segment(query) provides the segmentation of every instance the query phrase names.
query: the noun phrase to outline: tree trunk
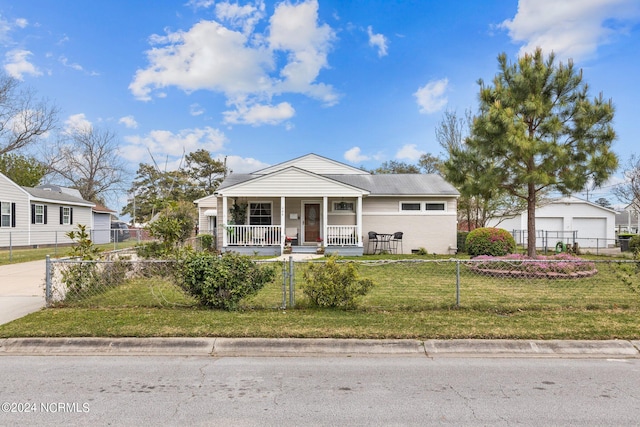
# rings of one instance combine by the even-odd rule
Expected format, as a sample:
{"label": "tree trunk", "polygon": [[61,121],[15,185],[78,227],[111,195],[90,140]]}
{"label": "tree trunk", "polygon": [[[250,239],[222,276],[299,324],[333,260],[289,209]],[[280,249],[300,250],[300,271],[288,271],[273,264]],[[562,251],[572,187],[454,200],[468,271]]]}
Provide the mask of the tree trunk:
{"label": "tree trunk", "polygon": [[531,182],[528,186],[527,211],[527,255],[532,258],[536,258],[536,235],[535,220],[536,200],[536,196],[535,187]]}

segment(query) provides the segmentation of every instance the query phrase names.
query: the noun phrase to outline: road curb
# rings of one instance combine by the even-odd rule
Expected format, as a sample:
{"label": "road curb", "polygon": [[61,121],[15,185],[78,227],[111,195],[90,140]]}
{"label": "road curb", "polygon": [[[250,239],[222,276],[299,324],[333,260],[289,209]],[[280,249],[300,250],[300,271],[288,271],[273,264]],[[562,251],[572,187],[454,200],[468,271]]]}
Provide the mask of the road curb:
{"label": "road curb", "polygon": [[288,357],[359,356],[368,357],[383,356],[444,358],[449,357],[507,357],[606,358],[640,358],[640,341],[610,340],[470,340],[461,339],[420,341],[411,339],[383,340],[370,339],[294,338],[164,338],[88,338],[12,338],[0,339],[0,355],[83,355],[87,356],[122,355],[126,356],[137,355],[203,356],[224,357]]}
{"label": "road curb", "polygon": [[623,340],[495,340],[455,340],[428,340],[424,343],[426,353],[432,357],[486,357],[490,356],[497,357],[594,357],[629,358],[636,358],[640,357],[639,347],[631,342]]}
{"label": "road curb", "polygon": [[9,338],[0,341],[0,354],[23,355],[157,355],[194,356],[211,355],[215,338],[200,338]]}
{"label": "road curb", "polygon": [[219,357],[237,356],[250,357],[287,356],[295,357],[306,356],[329,356],[342,355],[347,356],[351,355],[372,356],[378,355],[391,356],[425,356],[424,349],[422,342],[417,340],[334,339],[327,338],[323,339],[288,338],[276,339],[250,338],[219,338],[215,340],[213,355]]}

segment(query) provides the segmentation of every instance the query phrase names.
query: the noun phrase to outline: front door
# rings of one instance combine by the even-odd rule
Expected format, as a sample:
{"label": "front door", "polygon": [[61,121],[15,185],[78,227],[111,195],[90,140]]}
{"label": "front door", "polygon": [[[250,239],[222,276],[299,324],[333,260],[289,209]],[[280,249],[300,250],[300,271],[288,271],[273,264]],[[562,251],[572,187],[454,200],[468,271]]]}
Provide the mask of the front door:
{"label": "front door", "polygon": [[321,217],[320,204],[316,203],[309,203],[304,205],[304,242],[316,242],[320,235],[320,219]]}

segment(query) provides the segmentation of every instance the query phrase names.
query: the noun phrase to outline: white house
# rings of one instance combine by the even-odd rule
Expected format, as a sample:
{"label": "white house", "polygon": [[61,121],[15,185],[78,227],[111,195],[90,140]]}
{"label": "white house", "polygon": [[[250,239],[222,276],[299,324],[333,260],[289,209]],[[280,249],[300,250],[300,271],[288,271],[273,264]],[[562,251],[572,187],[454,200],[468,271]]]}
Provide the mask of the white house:
{"label": "white house", "polygon": [[55,186],[45,185],[35,188],[19,186],[0,172],[0,247],[17,246],[32,246],[71,243],[66,233],[77,228],[78,224],[86,225],[89,229],[93,228],[92,208],[95,204],[82,199],[75,190]]}
{"label": "white house", "polygon": [[[536,208],[536,221],[537,247],[554,247],[558,241],[572,244],[576,242],[583,248],[602,248],[614,246],[616,237],[615,230],[616,212],[612,209],[603,207],[594,203],[574,197],[564,197],[549,202]],[[524,211],[514,216],[495,218],[491,219],[487,225],[505,229],[513,233],[518,244],[526,244],[527,212]]]}
{"label": "white house", "polygon": [[[292,252],[312,250],[320,243],[329,253],[358,254],[375,250],[387,250],[407,253],[424,248],[430,253],[452,253],[456,247],[456,214],[458,191],[438,175],[415,174],[393,175],[376,175],[313,153],[247,174],[231,174],[221,184],[216,192],[195,202],[198,206],[200,233],[216,233],[218,248],[249,253],[281,254],[288,241],[292,243]],[[233,212],[238,207],[246,207],[246,217],[243,223],[235,224]],[[402,232],[401,242],[388,242],[391,234]],[[369,239],[369,232],[378,233],[377,240]]]}

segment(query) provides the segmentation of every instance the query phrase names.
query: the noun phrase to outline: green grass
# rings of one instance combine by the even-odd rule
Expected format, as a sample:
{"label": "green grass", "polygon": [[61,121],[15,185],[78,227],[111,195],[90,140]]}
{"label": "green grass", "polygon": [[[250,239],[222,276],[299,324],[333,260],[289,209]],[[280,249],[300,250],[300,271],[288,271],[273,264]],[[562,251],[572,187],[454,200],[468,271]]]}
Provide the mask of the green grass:
{"label": "green grass", "polygon": [[242,310],[235,312],[204,309],[169,281],[157,278],[133,280],[77,302],[37,312],[0,327],[0,337],[93,336],[117,337],[126,336],[304,337],[363,338],[501,338],[524,339],[640,339],[640,277],[630,269],[625,276],[616,263],[598,264],[598,274],[590,278],[575,280],[530,280],[489,277],[475,274],[461,267],[460,290],[460,305],[456,307],[455,263],[431,263],[381,264],[361,266],[359,270],[362,275],[373,279],[377,284],[370,294],[361,299],[357,309],[348,311],[311,308],[303,295],[302,264],[296,264],[296,308],[282,309],[282,276],[266,287],[257,295],[243,302]]}
{"label": "green grass", "polygon": [[[40,248],[26,248],[16,249],[0,248],[0,265],[26,262],[40,260],[44,260],[47,254],[54,258],[58,258],[65,257],[69,255],[71,244],[67,245],[62,245]],[[130,239],[122,242],[111,243],[95,245],[103,251],[108,251],[116,249],[123,249],[135,246],[138,242],[134,239]]]}

